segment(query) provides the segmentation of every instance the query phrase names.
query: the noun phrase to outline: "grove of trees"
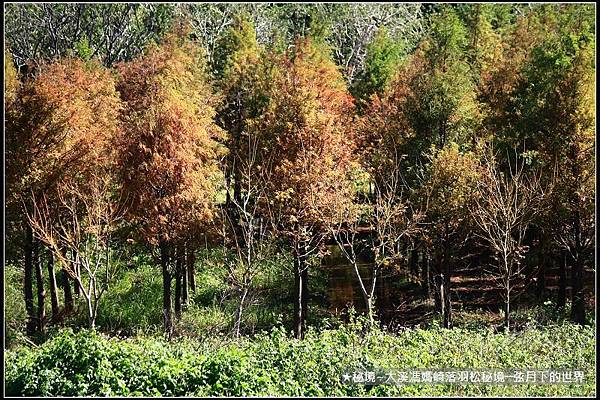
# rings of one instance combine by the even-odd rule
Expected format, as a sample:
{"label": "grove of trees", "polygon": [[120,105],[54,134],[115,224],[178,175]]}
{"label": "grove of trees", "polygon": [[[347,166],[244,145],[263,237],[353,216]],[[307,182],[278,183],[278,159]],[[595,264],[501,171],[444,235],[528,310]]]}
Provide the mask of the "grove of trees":
{"label": "grove of trees", "polygon": [[[332,242],[354,268],[371,322],[379,305],[374,286],[381,271],[423,261],[422,284],[432,290],[442,326],[452,328],[451,276],[460,266],[473,265],[493,277],[502,290],[504,328],[510,329],[510,313],[521,288],[533,285],[551,260],[566,255],[571,289],[571,320],[586,324],[585,270],[595,269],[595,10],[593,5],[415,4],[185,4],[6,4],[5,73],[6,261],[23,267],[23,299],[28,318],[27,333],[32,336],[73,312],[73,296],[85,298],[88,324],[94,327],[101,296],[111,290],[112,275],[126,264],[124,249],[139,246],[153,256],[162,281],[162,313],[165,332],[170,336],[192,290],[204,283],[195,280],[195,253],[203,245],[229,249],[228,274],[239,293],[234,329],[239,336],[248,293],[261,266],[279,252],[289,252],[293,261],[288,279],[294,282],[292,326],[295,337],[303,338],[309,307],[309,272],[317,267]],[[359,252],[374,260],[369,284],[358,267]],[[52,315],[44,315],[48,285]],[[533,254],[544,255],[534,263]]]}

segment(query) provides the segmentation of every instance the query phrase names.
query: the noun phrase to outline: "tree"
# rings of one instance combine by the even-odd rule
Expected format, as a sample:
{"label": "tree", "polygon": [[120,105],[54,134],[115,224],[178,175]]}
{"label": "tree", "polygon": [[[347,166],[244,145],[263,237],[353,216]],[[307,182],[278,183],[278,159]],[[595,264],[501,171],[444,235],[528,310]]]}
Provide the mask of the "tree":
{"label": "tree", "polygon": [[441,12],[433,16],[428,34],[422,40],[414,52],[398,65],[394,74],[389,80],[383,92],[374,96],[359,122],[358,127],[361,151],[369,168],[377,168],[384,174],[387,168],[397,168],[392,164],[397,162],[404,179],[412,186],[418,182],[417,166],[427,161],[423,156],[429,151],[431,144],[442,149],[449,140],[468,147],[479,125],[480,116],[476,96],[476,89],[471,70],[465,59],[467,44],[466,29],[452,8],[443,8]]}
{"label": "tree", "polygon": [[477,80],[486,75],[491,68],[493,68],[502,50],[502,34],[505,28],[498,20],[497,14],[500,10],[509,8],[504,5],[478,4],[461,4],[456,12],[462,19],[467,31],[467,46],[465,50],[469,63]]}
{"label": "tree", "polygon": [[94,329],[100,299],[107,289],[116,272],[116,265],[111,247],[111,238],[122,213],[117,201],[113,200],[114,186],[110,171],[105,170],[100,166],[99,171],[89,176],[85,183],[62,181],[57,188],[56,204],[51,208],[45,195],[33,200],[33,211],[28,216],[29,222],[37,236],[46,244],[62,266],[64,271],[75,281],[86,299],[88,326]]}
{"label": "tree", "polygon": [[214,55],[219,39],[230,27],[237,12],[241,12],[246,6],[245,4],[196,4],[183,4],[177,8],[176,13],[179,18],[189,21],[193,35],[197,37],[202,45],[206,53],[207,62],[209,66],[214,66]]}
{"label": "tree", "polygon": [[388,3],[375,6],[364,4],[320,4],[315,6],[322,8],[321,12],[328,24],[330,33],[326,39],[332,48],[334,60],[340,67],[349,84],[353,84],[355,79],[368,67],[367,63],[370,44],[378,34],[382,34],[380,30],[385,29],[391,40],[398,44],[399,48],[409,51],[416,45],[423,35],[425,30],[425,22],[420,4],[412,4]]}
{"label": "tree", "polygon": [[[5,204],[5,263],[10,263],[17,264],[21,262],[20,248],[22,247],[23,233],[23,228],[19,214],[20,205],[10,199],[8,195]],[[10,127],[11,121],[16,114],[16,108],[17,102],[21,88],[21,78],[16,69],[11,55],[9,51],[5,49],[4,56],[4,123],[6,128]]]}
{"label": "tree", "polygon": [[528,129],[522,126],[517,115],[516,94],[524,80],[524,68],[531,56],[531,49],[539,45],[545,38],[550,26],[539,20],[537,13],[531,13],[525,17],[521,17],[515,23],[505,34],[501,49],[490,63],[490,67],[481,74],[479,97],[484,113],[483,127],[487,135],[493,138],[495,147],[502,151],[509,151],[514,148],[525,148],[529,151],[537,150],[532,142],[523,143],[522,135]]}
{"label": "tree", "polygon": [[[414,52],[401,64],[381,95],[376,95],[359,121],[359,147],[366,167],[371,172],[375,182],[385,179],[391,169],[402,171],[403,182],[398,188],[413,187],[417,190],[417,197],[424,199],[439,195],[429,191],[439,183],[424,183],[435,175],[433,169],[451,167],[440,161],[446,157],[460,159],[459,164],[471,159],[459,156],[458,146],[453,152],[445,148],[449,142],[457,142],[463,149],[471,146],[480,121],[479,108],[476,97],[476,88],[471,69],[465,60],[467,47],[467,30],[451,7],[442,7],[440,11],[432,15],[428,32]],[[434,238],[440,246],[417,243],[415,247],[434,249],[435,265],[439,275],[447,280],[444,288],[449,286],[449,270],[442,274],[441,268],[450,268],[449,250],[455,246],[454,239],[446,238],[447,244],[443,244],[444,233],[436,229],[448,225],[448,236],[456,236],[465,232],[461,223],[464,219],[461,214],[465,207],[457,205],[459,215],[455,221],[440,222],[437,217],[446,218],[451,212],[429,210],[429,223],[435,233],[425,237]],[[454,173],[467,177],[468,173],[457,166],[456,170],[448,171],[448,181],[440,184],[440,189],[452,191]],[[431,146],[446,150],[439,154],[442,158],[436,166],[427,166],[435,157],[423,157],[431,152]],[[430,204],[426,199],[414,202],[416,209],[426,210]],[[423,168],[430,170],[429,178],[423,178],[419,172]],[[448,247],[448,254],[440,253],[442,247]],[[450,304],[448,299],[447,310]]]}
{"label": "tree", "polygon": [[[242,316],[249,292],[253,287],[256,277],[268,267],[276,253],[276,235],[278,222],[277,215],[271,213],[268,207],[261,209],[261,204],[265,205],[266,195],[265,191],[266,183],[272,162],[265,157],[259,158],[259,146],[258,137],[249,138],[247,151],[245,157],[236,157],[236,163],[239,169],[239,195],[231,197],[231,203],[236,212],[232,214],[228,208],[223,209],[223,237],[230,243],[234,250],[234,257],[225,257],[228,275],[228,280],[238,293],[238,304],[234,321],[234,334],[239,337],[242,321]],[[262,158],[260,169],[256,161]]]}
{"label": "tree", "polygon": [[174,6],[169,4],[87,4],[83,3],[61,4],[20,4],[12,3],[5,6],[6,39],[13,49],[16,63],[19,67],[29,62],[36,64],[57,59],[68,55],[99,59],[108,67],[117,62],[130,59],[138,53],[150,42],[160,37],[168,28],[173,18]]}
{"label": "tree", "polygon": [[451,143],[440,150],[433,148],[429,154],[430,162],[425,168],[421,185],[417,190],[417,197],[421,199],[421,209],[424,210],[425,240],[429,248],[429,253],[433,255],[436,288],[442,319],[441,323],[444,328],[452,328],[452,315],[450,295],[451,274],[457,262],[457,256],[464,244],[470,237],[472,222],[469,211],[469,204],[475,201],[477,194],[477,183],[481,176],[481,169],[476,155],[471,152],[461,152],[455,143]]}
{"label": "tree", "polygon": [[332,48],[334,61],[341,66],[344,77],[351,84],[364,67],[367,46],[381,26],[386,28],[395,40],[402,41],[404,48],[412,48],[423,33],[424,25],[420,4],[380,4],[375,6],[355,4],[186,4],[178,7],[176,13],[190,20],[195,34],[202,42],[207,51],[211,65],[218,46],[218,39],[231,25],[235,25],[236,14],[246,13],[256,29],[256,34],[258,43],[275,47],[286,47],[292,44],[298,36],[309,37],[326,43]]}
{"label": "tree", "polygon": [[[593,182],[595,175],[593,164],[595,107],[593,78],[595,70],[593,59],[594,39],[594,24],[592,8],[585,6],[580,7],[547,5],[539,8],[527,18],[518,23],[510,41],[518,52],[508,49],[497,71],[491,74],[486,100],[492,112],[489,119],[490,130],[494,130],[498,137],[497,141],[506,147],[526,148],[527,152],[519,155],[531,163],[562,171],[556,186],[554,207],[544,225],[557,227],[552,234],[554,242],[570,253],[573,267],[573,320],[583,324],[585,320],[585,303],[583,285],[584,264],[591,258],[594,227],[592,215]],[[545,180],[552,180],[554,175],[546,174]],[[557,223],[557,216],[561,216],[561,222]],[[509,76],[502,71],[512,71]]]}
{"label": "tree", "polygon": [[4,90],[5,106],[9,109],[16,99],[20,84],[18,74],[12,59],[12,55],[5,50],[4,55]]}
{"label": "tree", "polygon": [[268,89],[273,66],[270,57],[258,43],[253,25],[245,15],[235,15],[232,24],[218,40],[212,57],[213,71],[217,78],[223,94],[223,101],[218,110],[219,123],[229,134],[229,151],[225,170],[227,193],[226,206],[223,212],[224,236],[235,250],[236,257],[227,257],[228,280],[240,295],[234,322],[234,333],[239,336],[242,320],[242,315],[248,294],[258,273],[268,266],[268,256],[273,254],[273,227],[276,223],[276,216],[266,208],[262,209],[258,206],[265,201],[264,184],[270,170],[270,159],[274,156],[260,147],[257,134],[249,129],[250,121],[259,117],[268,103]]}
{"label": "tree", "polygon": [[209,222],[213,217],[216,191],[221,183],[219,163],[224,151],[218,140],[224,140],[223,133],[214,123],[216,99],[207,81],[204,61],[201,50],[187,39],[185,30],[178,30],[166,36],[161,45],[149,47],[145,54],[128,63],[119,65],[120,80],[117,87],[126,105],[122,116],[123,134],[119,148],[120,179],[123,185],[124,195],[129,201],[129,217],[140,226],[144,238],[151,244],[159,247],[163,279],[163,311],[165,332],[170,336],[173,329],[172,320],[171,289],[173,249],[176,241],[181,239],[188,225],[196,221]]}
{"label": "tree", "polygon": [[[8,114],[6,124],[7,132],[6,145],[8,202],[20,206],[20,212],[23,217],[26,231],[24,244],[25,264],[25,297],[28,313],[32,313],[32,284],[31,279],[35,261],[38,278],[42,278],[38,259],[34,261],[33,252],[37,241],[25,216],[33,212],[34,199],[44,194],[49,198],[53,197],[61,180],[66,177],[84,182],[94,167],[96,157],[103,151],[105,142],[115,135],[120,102],[114,88],[114,81],[109,72],[94,61],[85,62],[70,58],[42,67],[36,77],[25,82],[16,101]],[[38,284],[39,309],[43,308],[43,284]]]}
{"label": "tree", "polygon": [[422,57],[421,71],[409,82],[415,96],[412,102],[414,106],[409,115],[417,136],[418,149],[424,152],[432,143],[439,148],[443,148],[447,142],[452,141],[461,144],[468,143],[477,128],[478,122],[478,108],[475,96],[475,87],[471,69],[468,63],[464,60],[467,43],[466,29],[452,8],[445,7],[442,12],[432,17],[429,35],[423,40],[415,53],[416,63]]}
{"label": "tree", "polygon": [[472,216],[479,229],[478,235],[489,244],[494,253],[497,264],[492,273],[500,282],[502,288],[505,305],[504,314],[504,326],[507,332],[510,330],[510,321],[511,299],[516,287],[516,283],[523,280],[525,265],[522,261],[529,247],[524,244],[524,237],[533,219],[541,210],[544,192],[540,184],[540,176],[539,172],[526,173],[524,163],[512,166],[507,174],[501,171],[495,161],[493,155],[485,154],[484,159],[484,171],[477,183],[479,194],[475,198],[475,203],[470,205]]}
{"label": "tree", "polygon": [[311,43],[310,39],[298,39],[294,47],[278,59],[277,71],[272,80],[269,104],[263,114],[251,123],[251,130],[258,135],[261,150],[270,150],[273,155],[272,171],[266,184],[266,202],[276,215],[281,215],[279,230],[286,237],[294,256],[295,293],[294,328],[295,337],[303,337],[308,297],[307,287],[308,269],[312,258],[318,254],[327,232],[322,225],[321,215],[331,210],[336,198],[351,199],[347,176],[351,165],[353,141],[348,131],[353,111],[352,100],[345,86],[342,76],[323,50]]}
{"label": "tree", "polygon": [[357,149],[363,167],[376,182],[386,176],[389,170],[405,172],[403,178],[409,181],[414,180],[414,169],[409,169],[418,161],[412,156],[420,153],[413,144],[416,139],[416,133],[410,117],[411,109],[411,104],[416,97],[410,82],[422,71],[422,59],[413,56],[397,73],[381,95],[375,93],[363,114],[356,120],[356,133]]}
{"label": "tree", "polygon": [[7,129],[10,134],[7,138],[7,184],[12,186],[11,194],[16,197],[25,195],[32,186],[37,191],[42,192],[51,190],[63,175],[76,176],[83,175],[94,168],[94,163],[86,163],[103,151],[103,144],[115,135],[117,123],[117,116],[120,109],[120,102],[114,88],[114,81],[109,71],[103,68],[94,61],[84,62],[70,57],[43,67],[37,77],[26,82],[19,98],[18,109],[9,119]]}
{"label": "tree", "polygon": [[391,39],[386,29],[382,27],[377,32],[373,39],[367,46],[363,70],[358,74],[353,86],[353,95],[360,101],[366,101],[374,94],[382,95],[388,81],[393,77],[400,62],[404,54],[404,50],[401,44]]}
{"label": "tree", "polygon": [[[248,121],[259,116],[264,109],[268,101],[267,96],[270,72],[270,63],[263,48],[258,45],[252,24],[243,17],[239,15],[234,22],[220,39],[213,58],[214,70],[217,76],[223,100],[218,109],[218,119],[220,124],[229,134],[227,166],[225,174],[227,185],[233,180],[233,198],[240,204],[241,184],[240,166],[247,162],[248,149],[255,146],[247,142],[248,134]],[[230,194],[228,190],[227,204],[230,205]]]}
{"label": "tree", "polygon": [[[397,169],[389,171],[387,175],[375,181],[374,200],[363,202],[356,198],[353,203],[348,203],[347,199],[339,198],[340,204],[335,205],[334,211],[329,217],[325,216],[326,225],[339,248],[342,255],[346,258],[353,268],[366,305],[367,315],[371,324],[374,322],[375,292],[378,276],[384,268],[392,265],[403,256],[400,250],[402,243],[413,239],[420,229],[418,224],[422,216],[418,211],[413,210],[407,196],[403,191],[401,173]],[[366,277],[361,274],[359,267],[359,255],[363,250],[373,254],[374,262],[370,273],[370,285],[366,284]]]}
{"label": "tree", "polygon": [[594,239],[593,205],[594,189],[595,107],[593,78],[595,74],[593,19],[589,13],[590,9],[586,7],[579,10],[570,8],[558,10],[558,23],[560,28],[542,44],[533,50],[531,61],[526,68],[526,79],[531,89],[522,88],[521,104],[528,109],[523,123],[533,133],[532,138],[549,164],[558,162],[562,171],[559,190],[564,194],[562,206],[569,216],[565,231],[557,237],[572,257],[572,321],[585,324],[584,270],[585,260],[591,260],[592,246]]}

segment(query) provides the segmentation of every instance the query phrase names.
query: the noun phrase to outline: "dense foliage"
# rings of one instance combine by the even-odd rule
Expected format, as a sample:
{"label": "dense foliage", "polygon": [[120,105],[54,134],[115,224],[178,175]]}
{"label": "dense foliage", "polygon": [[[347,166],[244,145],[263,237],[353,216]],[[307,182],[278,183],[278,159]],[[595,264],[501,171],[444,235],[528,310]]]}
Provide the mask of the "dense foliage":
{"label": "dense foliage", "polygon": [[[5,7],[6,257],[5,303],[10,394],[139,394],[388,395],[411,394],[590,394],[592,382],[582,386],[440,387],[349,386],[336,380],[344,367],[445,366],[539,366],[592,369],[594,336],[589,326],[596,294],[590,277],[595,273],[595,7],[587,4],[264,4],[10,4]],[[359,334],[351,316],[354,308],[368,317]]]}
{"label": "dense foliage", "polygon": [[[111,396],[249,396],[390,396],[422,394],[432,395],[509,395],[574,396],[592,394],[595,386],[594,361],[594,329],[565,325],[539,330],[526,331],[518,335],[495,334],[485,330],[409,330],[394,336],[374,329],[363,336],[359,323],[337,329],[318,332],[308,331],[303,341],[291,339],[285,331],[277,329],[259,335],[251,341],[243,340],[232,342],[221,339],[208,339],[201,342],[186,340],[171,342],[150,338],[122,339],[105,337],[93,331],[72,332],[66,329],[37,349],[24,349],[7,352],[6,386],[8,395]],[[586,378],[585,385],[539,385],[479,386],[439,385],[371,386],[342,384],[342,374],[358,369],[467,368],[539,368],[558,369],[566,367],[584,370]],[[453,352],[444,351],[448,346]]]}

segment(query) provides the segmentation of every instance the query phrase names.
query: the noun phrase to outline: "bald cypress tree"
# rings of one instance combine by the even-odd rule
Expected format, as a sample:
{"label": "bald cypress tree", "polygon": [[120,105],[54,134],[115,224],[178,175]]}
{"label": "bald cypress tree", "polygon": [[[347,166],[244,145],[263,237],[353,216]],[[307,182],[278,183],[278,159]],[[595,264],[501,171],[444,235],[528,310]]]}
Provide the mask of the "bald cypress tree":
{"label": "bald cypress tree", "polygon": [[308,307],[308,268],[319,258],[326,232],[322,224],[322,215],[340,203],[334,199],[350,199],[348,175],[352,161],[353,138],[350,130],[353,111],[353,102],[341,74],[323,47],[313,43],[309,38],[297,39],[294,47],[277,58],[276,72],[273,77],[269,94],[270,101],[264,113],[252,122],[252,130],[258,135],[261,148],[269,151],[269,171],[266,183],[266,197],[263,207],[269,210],[270,215],[278,215],[277,227],[290,246],[294,257],[294,335],[299,338],[303,337]]}
{"label": "bald cypress tree", "polygon": [[148,49],[144,55],[119,66],[120,78],[118,87],[125,104],[122,120],[124,133],[120,145],[120,174],[124,192],[129,201],[129,217],[141,226],[143,236],[150,244],[158,247],[163,279],[163,320],[166,333],[171,336],[173,329],[172,313],[171,283],[175,267],[175,249],[187,227],[195,221],[208,221],[212,218],[215,193],[221,182],[219,160],[224,151],[219,142],[224,138],[223,132],[214,122],[216,99],[208,82],[202,52],[195,44],[189,41],[185,29],[180,29],[167,35],[161,44]]}

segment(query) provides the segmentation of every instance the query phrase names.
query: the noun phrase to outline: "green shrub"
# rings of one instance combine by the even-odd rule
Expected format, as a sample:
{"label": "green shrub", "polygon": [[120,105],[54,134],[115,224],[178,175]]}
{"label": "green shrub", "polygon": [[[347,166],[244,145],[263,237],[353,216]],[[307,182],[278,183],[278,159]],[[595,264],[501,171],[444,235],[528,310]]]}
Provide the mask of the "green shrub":
{"label": "green shrub", "polygon": [[[180,339],[169,342],[159,337],[138,337],[125,340],[105,337],[94,331],[83,331],[76,333],[68,329],[62,331],[38,348],[33,349],[25,347],[6,351],[6,392],[10,395],[66,396],[91,395],[149,396],[153,395],[174,396],[314,396],[505,395],[522,396],[593,395],[595,386],[595,335],[593,326],[583,328],[569,324],[540,329],[527,330],[517,334],[495,333],[491,330],[474,330],[454,329],[406,330],[394,335],[374,328],[365,332],[362,320],[335,329],[319,331],[309,329],[304,340],[294,340],[282,327],[261,333],[251,339],[229,339],[215,335],[202,340]],[[522,368],[583,369],[588,377],[584,385],[562,385],[464,386],[448,385],[364,386],[343,384],[339,377],[348,370],[363,369],[445,368]]]}

